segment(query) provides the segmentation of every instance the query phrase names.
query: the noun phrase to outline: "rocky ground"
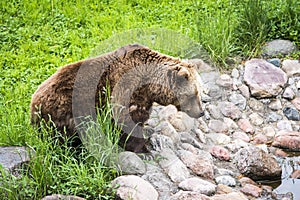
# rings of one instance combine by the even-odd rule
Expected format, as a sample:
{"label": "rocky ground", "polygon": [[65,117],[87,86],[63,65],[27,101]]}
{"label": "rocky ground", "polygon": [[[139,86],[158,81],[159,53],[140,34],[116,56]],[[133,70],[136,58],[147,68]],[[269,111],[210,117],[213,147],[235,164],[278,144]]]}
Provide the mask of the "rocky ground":
{"label": "rocky ground", "polygon": [[[202,97],[205,109],[205,116],[199,119],[193,119],[182,112],[178,112],[175,107],[171,105],[166,107],[158,106],[154,107],[147,125],[152,128],[154,133],[150,137],[151,156],[155,158],[149,162],[145,162],[132,152],[123,152],[120,156],[122,169],[125,175],[118,178],[112,182],[120,185],[117,194],[121,199],[126,199],[130,196],[134,199],[187,199],[191,200],[208,199],[214,200],[229,199],[233,200],[250,199],[292,199],[293,188],[300,188],[300,180],[295,180],[295,185],[289,185],[290,191],[276,191],[265,181],[280,180],[282,175],[282,168],[287,153],[282,150],[295,151],[300,151],[300,62],[296,60],[288,60],[272,59],[268,60],[260,59],[252,59],[238,66],[228,73],[221,73],[206,65],[200,69],[204,87],[204,93]],[[291,179],[299,178],[300,162],[300,157],[295,157],[293,169],[287,177]],[[299,193],[294,193],[294,199],[300,199]]]}
{"label": "rocky ground", "polygon": [[[124,175],[119,177],[112,181],[112,185],[118,185],[117,194],[117,199],[150,200],[218,200],[269,199],[300,199],[300,193],[296,191],[300,186],[300,156],[289,157],[287,151],[300,152],[300,60],[276,59],[252,59],[236,66],[232,71],[222,73],[207,65],[202,66],[200,70],[204,88],[202,98],[206,114],[201,118],[195,120],[171,105],[165,107],[157,105],[154,106],[146,126],[154,132],[149,139],[150,154],[141,156],[131,152],[123,152],[119,155],[121,168]],[[270,57],[286,53],[283,51],[291,51],[287,45],[278,41],[276,49],[271,42],[270,48],[266,47],[264,55]],[[271,186],[268,181],[277,181],[282,179],[283,186]]]}

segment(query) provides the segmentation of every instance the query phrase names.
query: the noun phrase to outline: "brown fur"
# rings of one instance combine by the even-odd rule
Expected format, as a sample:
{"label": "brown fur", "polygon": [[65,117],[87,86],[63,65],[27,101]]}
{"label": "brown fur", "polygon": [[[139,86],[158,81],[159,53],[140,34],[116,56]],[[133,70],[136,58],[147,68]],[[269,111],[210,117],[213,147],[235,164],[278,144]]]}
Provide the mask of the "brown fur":
{"label": "brown fur", "polygon": [[[85,116],[91,114],[89,107],[92,111],[95,107],[99,107],[99,101],[105,102],[106,98],[101,95],[101,100],[98,95],[104,93],[108,84],[111,91],[111,100],[114,106],[114,113],[119,113],[119,121],[126,125],[122,128],[126,133],[130,132],[135,124],[141,124],[134,129],[135,133],[127,143],[127,149],[134,151],[143,151],[144,145],[142,134],[143,124],[149,117],[149,110],[154,102],[164,105],[173,104],[180,110],[184,111],[192,117],[200,117],[203,113],[201,105],[199,80],[198,75],[193,65],[169,56],[161,54],[146,47],[138,45],[129,45],[118,49],[110,53],[68,65],[60,69],[41,85],[33,95],[31,103],[31,120],[33,124],[39,124],[42,118],[48,123],[50,117],[58,130],[62,132],[66,131],[67,136],[73,135],[76,131],[74,114]],[[77,98],[73,98],[77,91],[79,95]],[[75,104],[76,113],[73,113],[74,109]],[[93,102],[92,109],[90,102]]]}

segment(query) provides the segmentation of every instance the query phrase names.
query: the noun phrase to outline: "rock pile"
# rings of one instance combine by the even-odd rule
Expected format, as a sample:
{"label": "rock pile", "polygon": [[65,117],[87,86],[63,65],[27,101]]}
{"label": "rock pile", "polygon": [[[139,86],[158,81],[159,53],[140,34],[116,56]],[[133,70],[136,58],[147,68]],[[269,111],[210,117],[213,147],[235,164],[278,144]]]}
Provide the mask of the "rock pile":
{"label": "rock pile", "polygon": [[[203,100],[205,104],[205,116],[197,120],[190,118],[184,113],[176,111],[175,107],[171,105],[164,107],[158,105],[154,107],[147,125],[152,128],[154,133],[150,138],[149,150],[154,158],[151,162],[144,163],[142,169],[146,169],[145,173],[140,176],[140,170],[135,170],[136,166],[143,162],[126,164],[121,163],[123,169],[130,172],[131,176],[135,174],[152,185],[158,193],[158,198],[151,190],[143,192],[143,197],[134,199],[206,199],[214,200],[231,199],[278,199],[283,198],[285,194],[275,194],[272,187],[265,185],[259,185],[254,181],[267,180],[281,180],[282,169],[277,158],[285,154],[281,149],[300,151],[300,121],[299,116],[300,106],[300,78],[299,74],[300,65],[299,61],[285,60],[279,68],[266,60],[260,59],[252,59],[234,69],[229,73],[220,74],[212,69],[201,74],[204,84]],[[133,184],[140,185],[139,180]],[[289,193],[285,196],[288,200]],[[130,193],[131,188],[126,192]],[[117,178],[114,182],[118,182]]]}

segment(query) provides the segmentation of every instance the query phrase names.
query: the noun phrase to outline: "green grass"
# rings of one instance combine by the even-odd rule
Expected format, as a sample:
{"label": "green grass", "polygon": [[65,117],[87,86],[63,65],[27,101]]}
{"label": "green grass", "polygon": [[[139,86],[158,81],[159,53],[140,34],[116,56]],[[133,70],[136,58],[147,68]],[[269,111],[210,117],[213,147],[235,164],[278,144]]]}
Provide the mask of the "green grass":
{"label": "green grass", "polygon": [[[279,1],[275,0],[249,0],[240,2],[231,0],[207,0],[199,2],[188,1],[122,0],[103,1],[79,0],[66,1],[50,0],[1,0],[0,5],[0,131],[0,145],[24,145],[34,149],[36,155],[29,164],[29,170],[24,169],[25,174],[20,180],[10,176],[2,177],[0,188],[0,199],[38,199],[48,194],[58,193],[78,195],[90,199],[109,199],[111,194],[109,181],[118,175],[113,168],[106,168],[103,163],[96,159],[92,159],[90,154],[84,150],[78,155],[72,155],[74,151],[63,144],[59,144],[46,136],[41,138],[38,133],[30,124],[29,106],[31,97],[38,85],[44,81],[60,67],[72,62],[86,58],[96,52],[103,52],[110,50],[107,43],[112,43],[112,48],[133,40],[127,35],[118,40],[116,34],[138,28],[147,31],[160,28],[169,29],[175,39],[171,42],[159,40],[154,44],[148,46],[176,55],[183,55],[175,51],[180,48],[188,52],[186,38],[190,38],[204,47],[214,62],[221,68],[228,68],[227,60],[235,56],[250,57],[258,55],[262,44],[268,40],[278,38],[289,39],[299,45],[300,23],[299,17],[300,9],[300,3],[296,0]],[[180,39],[181,43],[177,42],[175,33],[180,33],[186,39]],[[105,40],[102,47],[98,47],[100,43]],[[203,50],[202,57],[207,56]],[[146,39],[141,41],[150,42]],[[111,127],[107,121],[107,126]]]}

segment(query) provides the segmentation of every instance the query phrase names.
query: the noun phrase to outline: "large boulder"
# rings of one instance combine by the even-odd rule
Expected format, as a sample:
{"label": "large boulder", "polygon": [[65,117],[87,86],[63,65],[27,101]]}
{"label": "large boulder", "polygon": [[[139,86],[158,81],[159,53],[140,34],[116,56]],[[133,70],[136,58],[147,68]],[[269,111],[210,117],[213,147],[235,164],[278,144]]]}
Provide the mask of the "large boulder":
{"label": "large boulder", "polygon": [[118,177],[112,181],[112,185],[113,187],[117,187],[116,194],[116,199],[123,200],[129,200],[127,199],[136,200],[157,200],[158,198],[158,193],[150,183],[137,176],[133,175],[125,175],[127,176],[122,176]]}
{"label": "large boulder", "polygon": [[267,42],[263,49],[263,55],[269,57],[274,57],[280,55],[287,55],[297,50],[297,46],[292,42],[288,40],[277,39],[275,40],[274,40]]}
{"label": "large boulder", "polygon": [[280,131],[275,135],[274,140],[272,144],[273,146],[288,149],[292,151],[300,151],[300,132],[283,130],[281,131]]}
{"label": "large boulder", "polygon": [[0,166],[1,166],[6,170],[13,174],[13,175],[18,176],[20,175],[19,170],[22,165],[30,161],[30,151],[27,150],[26,147],[8,146],[6,147],[0,147]]}
{"label": "large boulder", "polygon": [[254,180],[275,180],[280,179],[282,170],[273,155],[266,152],[261,148],[255,146],[251,146],[239,150],[236,154],[235,159],[237,167],[241,173],[245,176],[252,178]]}
{"label": "large boulder", "polygon": [[285,72],[264,60],[260,59],[251,59],[245,63],[245,70],[244,79],[247,85],[249,86],[251,93],[252,96],[259,98],[273,97],[279,95],[287,81],[287,76]]}

